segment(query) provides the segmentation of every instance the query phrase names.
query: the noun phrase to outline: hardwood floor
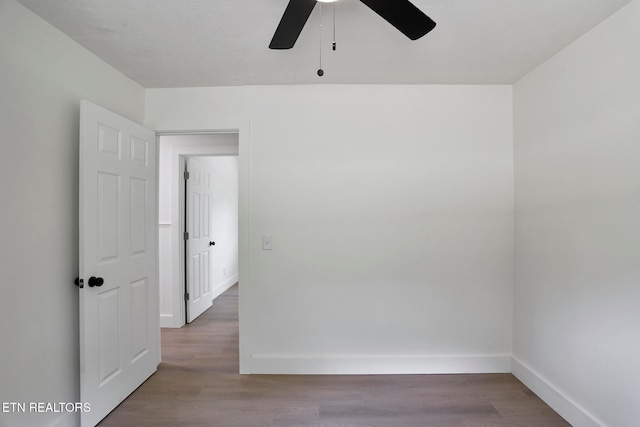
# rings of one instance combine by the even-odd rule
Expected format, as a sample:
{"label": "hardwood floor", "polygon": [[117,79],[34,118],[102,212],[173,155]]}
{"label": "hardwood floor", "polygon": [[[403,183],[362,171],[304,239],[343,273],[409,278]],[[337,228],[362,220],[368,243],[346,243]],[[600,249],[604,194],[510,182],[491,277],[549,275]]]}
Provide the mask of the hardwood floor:
{"label": "hardwood floor", "polygon": [[100,427],[146,426],[163,427],[175,426],[258,427],[525,427],[543,427],[570,426],[562,418],[510,374],[449,375],[306,376],[262,375],[240,376],[238,370],[237,285],[215,300],[212,307],[193,323],[181,329],[162,329],[163,361],[155,374],[100,423]]}

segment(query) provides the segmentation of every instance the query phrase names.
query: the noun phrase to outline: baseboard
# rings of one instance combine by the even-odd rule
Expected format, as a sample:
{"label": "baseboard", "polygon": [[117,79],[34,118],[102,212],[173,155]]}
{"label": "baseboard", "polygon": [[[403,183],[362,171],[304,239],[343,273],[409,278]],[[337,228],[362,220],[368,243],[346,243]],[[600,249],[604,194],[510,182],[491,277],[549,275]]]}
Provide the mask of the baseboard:
{"label": "baseboard", "polygon": [[259,355],[252,355],[250,362],[250,374],[301,374],[314,375],[407,374],[442,374],[465,373],[511,373],[511,356],[507,355],[473,356],[443,356],[403,357],[394,356],[364,357],[302,357]]}
{"label": "baseboard", "polygon": [[180,328],[182,327],[184,323],[184,319],[179,319],[178,316],[174,315],[160,315],[160,327],[163,328]]}
{"label": "baseboard", "polygon": [[606,426],[551,383],[530,367],[513,356],[512,361],[512,373],[517,378],[574,427],[606,427]]}
{"label": "baseboard", "polygon": [[214,299],[223,293],[231,287],[238,282],[239,274],[236,274],[232,276],[232,277],[218,285],[214,287],[212,291],[213,296],[213,300]]}

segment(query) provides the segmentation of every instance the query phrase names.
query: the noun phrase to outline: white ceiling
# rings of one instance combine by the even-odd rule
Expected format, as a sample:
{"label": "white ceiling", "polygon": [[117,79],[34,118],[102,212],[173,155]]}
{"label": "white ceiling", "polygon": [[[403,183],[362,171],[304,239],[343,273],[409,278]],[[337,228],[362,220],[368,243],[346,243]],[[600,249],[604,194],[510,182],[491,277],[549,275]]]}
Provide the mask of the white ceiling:
{"label": "white ceiling", "polygon": [[429,84],[511,84],[629,2],[631,0],[413,0],[414,4],[438,23],[433,31],[417,41],[411,41],[358,0],[341,0],[335,4],[337,51],[331,51],[333,24],[332,5],[323,5],[322,77],[317,76],[320,50],[319,33],[320,9],[317,5],[293,50],[269,50],[268,45],[289,0],[17,0],[21,3],[123,73],[147,88],[278,84],[357,83],[385,84],[402,83]]}

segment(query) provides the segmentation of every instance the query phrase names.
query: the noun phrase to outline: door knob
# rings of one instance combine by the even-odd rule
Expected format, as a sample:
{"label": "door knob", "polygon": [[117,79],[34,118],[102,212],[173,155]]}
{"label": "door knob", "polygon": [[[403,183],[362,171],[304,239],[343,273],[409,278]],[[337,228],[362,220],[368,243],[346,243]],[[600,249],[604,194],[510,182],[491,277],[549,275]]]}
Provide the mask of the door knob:
{"label": "door knob", "polygon": [[209,242],[209,246],[214,246],[215,244],[215,242],[211,241]]}
{"label": "door knob", "polygon": [[100,277],[95,277],[93,276],[89,278],[88,282],[88,286],[91,287],[97,286],[98,287],[102,286],[104,283],[104,279]]}

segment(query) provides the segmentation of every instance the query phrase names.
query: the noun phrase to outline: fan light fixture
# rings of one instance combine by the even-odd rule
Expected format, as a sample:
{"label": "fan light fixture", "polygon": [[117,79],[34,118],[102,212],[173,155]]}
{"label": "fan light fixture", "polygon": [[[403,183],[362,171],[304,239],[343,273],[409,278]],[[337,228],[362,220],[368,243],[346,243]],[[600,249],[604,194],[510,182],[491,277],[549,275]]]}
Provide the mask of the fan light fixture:
{"label": "fan light fixture", "polygon": [[[416,40],[428,33],[436,26],[435,22],[408,0],[359,0],[405,35],[412,40]],[[290,0],[286,8],[269,46],[270,49],[289,49],[293,47],[305,24],[316,4],[320,2],[320,9],[324,3],[334,3],[339,0]],[[317,73],[319,77],[325,73],[322,69],[322,9],[319,15],[320,44],[319,55],[320,68]],[[333,11],[334,30],[333,50],[336,51],[335,30],[335,5]]]}
{"label": "fan light fixture", "polygon": [[[412,40],[416,40],[428,33],[437,25],[409,0],[359,0],[364,4]],[[334,3],[338,0],[289,0],[280,22],[269,45],[269,49],[288,49],[292,48],[317,2],[324,3]]]}

